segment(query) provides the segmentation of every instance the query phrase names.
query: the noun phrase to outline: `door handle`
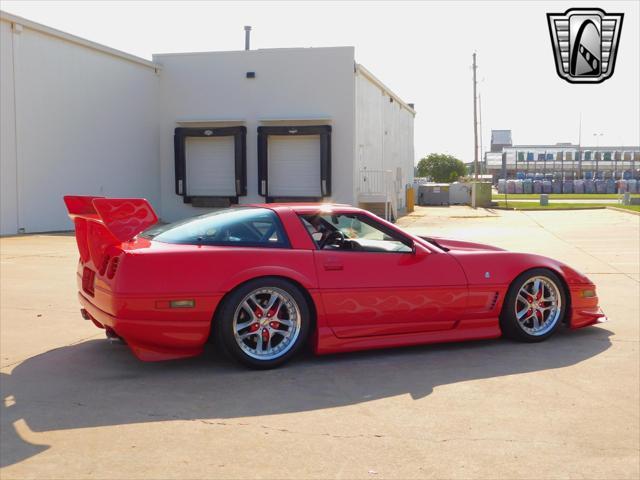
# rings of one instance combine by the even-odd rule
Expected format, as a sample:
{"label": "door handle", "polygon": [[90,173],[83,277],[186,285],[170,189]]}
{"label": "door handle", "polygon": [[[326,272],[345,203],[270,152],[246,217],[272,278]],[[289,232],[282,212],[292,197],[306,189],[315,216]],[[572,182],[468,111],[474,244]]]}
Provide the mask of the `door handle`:
{"label": "door handle", "polygon": [[343,266],[341,263],[333,262],[331,263],[325,263],[324,265],[324,269],[328,271],[336,271],[343,270]]}

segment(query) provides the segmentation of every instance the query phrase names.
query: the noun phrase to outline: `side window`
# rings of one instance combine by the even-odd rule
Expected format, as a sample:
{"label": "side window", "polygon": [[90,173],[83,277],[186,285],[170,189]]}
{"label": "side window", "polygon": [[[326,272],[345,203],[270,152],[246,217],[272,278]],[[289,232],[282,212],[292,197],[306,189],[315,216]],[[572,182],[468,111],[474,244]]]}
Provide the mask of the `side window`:
{"label": "side window", "polygon": [[412,250],[405,239],[365,216],[354,214],[339,214],[323,213],[315,215],[305,215],[301,217],[304,224],[319,249],[330,250],[377,252],[410,253]]}
{"label": "side window", "polygon": [[263,208],[231,208],[149,230],[142,235],[157,241],[167,243],[182,244],[219,245],[288,248],[289,243],[277,215],[273,211]]}

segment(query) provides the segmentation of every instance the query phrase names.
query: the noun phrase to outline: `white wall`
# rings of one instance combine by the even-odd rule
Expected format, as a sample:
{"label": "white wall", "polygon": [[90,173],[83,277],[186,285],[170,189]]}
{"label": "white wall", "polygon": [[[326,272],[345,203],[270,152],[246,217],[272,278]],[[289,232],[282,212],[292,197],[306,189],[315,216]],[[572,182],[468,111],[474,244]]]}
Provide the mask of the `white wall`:
{"label": "white wall", "polygon": [[0,234],[16,233],[18,229],[17,218],[17,195],[15,125],[15,114],[13,68],[13,46],[11,24],[7,22],[0,22]]}
{"label": "white wall", "polygon": [[356,146],[357,158],[355,164],[355,178],[359,180],[360,172],[365,168],[369,170],[391,170],[395,176],[397,167],[402,168],[402,176],[399,187],[400,189],[398,198],[400,208],[405,206],[404,186],[413,182],[414,149],[413,140],[413,127],[414,115],[399,100],[358,70],[355,81],[356,89]]}
{"label": "white wall", "polygon": [[[163,66],[160,78],[160,140],[162,215],[164,220],[174,220],[207,211],[184,203],[182,197],[175,194],[173,133],[177,126],[218,126],[229,125],[223,120],[232,120],[247,127],[247,196],[240,198],[240,203],[262,202],[265,198],[258,195],[257,174],[257,126],[278,124],[272,120],[280,119],[282,125],[321,124],[332,124],[332,201],[354,203],[353,174],[355,113],[354,72],[354,49],[350,47],[332,48],[278,49],[224,52],[154,55],[153,61]],[[256,79],[245,78],[247,71],[255,71]],[[202,123],[176,123],[185,120],[202,120]]]}
{"label": "white wall", "polygon": [[[66,214],[62,198],[66,193],[146,197],[157,204],[159,196],[159,177],[157,115],[158,81],[154,68],[37,30],[26,27],[20,32],[11,32],[11,23],[3,18],[1,59],[2,81],[2,234],[14,234],[21,228],[28,232],[67,230],[73,228]],[[16,145],[10,142],[15,128]],[[15,110],[11,101],[15,92]]]}

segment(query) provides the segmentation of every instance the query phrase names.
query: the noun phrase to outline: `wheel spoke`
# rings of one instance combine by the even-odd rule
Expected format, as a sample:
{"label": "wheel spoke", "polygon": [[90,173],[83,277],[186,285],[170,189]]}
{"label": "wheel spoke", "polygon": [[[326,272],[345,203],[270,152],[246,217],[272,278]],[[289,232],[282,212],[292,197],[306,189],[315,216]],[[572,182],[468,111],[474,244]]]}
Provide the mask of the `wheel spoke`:
{"label": "wheel spoke", "polygon": [[275,318],[279,320],[278,317],[279,316],[283,306],[283,301],[279,302],[273,314],[273,318]]}
{"label": "wheel spoke", "polygon": [[268,301],[266,306],[262,309],[265,314],[269,312],[280,299],[278,298],[280,297],[273,293],[272,292],[271,296]]}
{"label": "wheel spoke", "polygon": [[241,305],[241,309],[245,311],[246,313],[250,315],[252,321],[256,321],[255,308],[250,305],[248,300],[245,300]]}
{"label": "wheel spoke", "polygon": [[264,311],[263,307],[262,307],[260,302],[256,296],[255,294],[250,296],[247,300],[247,305],[249,299],[254,305],[255,306],[252,308],[252,312],[255,316],[259,311],[259,313],[263,313]]}
{"label": "wheel spoke", "polygon": [[250,318],[250,319],[244,322],[236,324],[236,331],[239,332],[256,322],[256,319],[252,318]]}
{"label": "wheel spoke", "polygon": [[531,317],[533,321],[533,329],[536,330],[540,328],[540,323],[538,318],[536,314],[534,313]]}
{"label": "wheel spoke", "polygon": [[525,314],[530,311],[530,309],[527,305],[525,308],[518,312],[517,311],[516,317],[517,315],[518,320],[522,320]]}
{"label": "wheel spoke", "polygon": [[279,319],[278,317],[277,321],[281,324],[283,324],[289,327],[291,327],[294,325],[294,321],[290,319]]}
{"label": "wheel spoke", "polygon": [[248,331],[246,332],[238,335],[238,339],[239,338],[242,340],[244,340],[253,335],[255,335],[259,332],[255,331]]}
{"label": "wheel spoke", "polygon": [[236,326],[236,331],[239,332],[245,329],[254,323],[254,320],[249,320],[249,321],[241,323],[238,323]]}
{"label": "wheel spoke", "polygon": [[531,322],[534,315],[532,314],[526,316],[522,319],[521,322],[523,325],[530,321],[531,319]]}
{"label": "wheel spoke", "polygon": [[535,297],[539,299],[542,295],[542,293],[541,288],[542,288],[540,279],[536,279],[534,282],[533,287],[533,293]]}

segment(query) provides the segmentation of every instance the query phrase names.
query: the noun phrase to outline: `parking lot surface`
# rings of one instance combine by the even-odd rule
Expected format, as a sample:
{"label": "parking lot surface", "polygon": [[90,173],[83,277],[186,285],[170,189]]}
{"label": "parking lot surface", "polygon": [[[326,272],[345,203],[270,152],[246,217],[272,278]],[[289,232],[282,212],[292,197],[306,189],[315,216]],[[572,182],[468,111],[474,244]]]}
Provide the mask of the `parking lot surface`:
{"label": "parking lot surface", "polygon": [[530,212],[498,211],[454,207],[419,209],[398,223],[416,233],[486,242],[512,250],[540,253],[568,263],[594,279],[609,323],[576,331],[564,331],[542,344],[523,344],[497,340],[315,357],[307,354],[280,369],[262,372],[248,371],[212,352],[202,357],[178,362],[141,363],[124,346],[109,343],[94,326],[80,318],[75,286],[76,246],[72,235],[36,235],[1,239],[1,305],[0,344],[2,409],[0,446],[1,478],[411,478],[638,478],[640,474],[640,360],[638,348],[640,316],[640,217],[610,210]]}

